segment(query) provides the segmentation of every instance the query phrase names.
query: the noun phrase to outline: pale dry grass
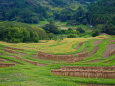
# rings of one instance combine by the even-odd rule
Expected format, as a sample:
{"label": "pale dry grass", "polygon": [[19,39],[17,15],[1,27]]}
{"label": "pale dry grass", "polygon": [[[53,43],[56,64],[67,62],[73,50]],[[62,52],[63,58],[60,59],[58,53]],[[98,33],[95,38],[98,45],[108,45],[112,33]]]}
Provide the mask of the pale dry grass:
{"label": "pale dry grass", "polygon": [[59,41],[57,41],[51,40],[45,43],[11,43],[1,42],[0,40],[0,44],[5,45],[11,47],[23,49],[32,51],[35,50],[33,51],[38,51],[50,53],[55,53],[53,54],[59,53],[63,53],[74,52],[77,50],[72,47],[74,44],[89,40],[90,39],[101,39],[97,37],[94,38],[67,38],[63,40]]}

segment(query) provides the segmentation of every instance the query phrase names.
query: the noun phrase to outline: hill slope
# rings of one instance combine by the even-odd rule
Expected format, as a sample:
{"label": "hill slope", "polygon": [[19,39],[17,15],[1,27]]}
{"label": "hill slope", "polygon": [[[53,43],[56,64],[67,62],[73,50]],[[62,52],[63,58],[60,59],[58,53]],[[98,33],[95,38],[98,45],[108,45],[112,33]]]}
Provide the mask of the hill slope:
{"label": "hill slope", "polygon": [[[61,12],[59,11],[65,8],[72,7],[75,9],[76,7],[80,7],[78,6],[82,4],[84,5],[84,3],[89,2],[93,2],[89,0],[86,1],[82,0],[82,2],[78,0],[10,0],[12,1],[8,0],[0,0],[0,20],[3,20],[1,21],[5,20],[14,21],[12,20],[19,21],[29,23],[38,23],[38,21],[46,19],[54,18],[55,16],[54,12],[55,14],[57,11]],[[92,0],[94,1],[96,0]]]}

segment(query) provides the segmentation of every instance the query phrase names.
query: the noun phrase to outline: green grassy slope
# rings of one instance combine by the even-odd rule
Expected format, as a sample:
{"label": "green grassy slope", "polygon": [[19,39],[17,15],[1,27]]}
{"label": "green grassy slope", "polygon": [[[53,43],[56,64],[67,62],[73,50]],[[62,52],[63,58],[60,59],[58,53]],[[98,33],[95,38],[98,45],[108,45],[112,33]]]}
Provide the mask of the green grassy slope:
{"label": "green grassy slope", "polygon": [[[13,61],[23,63],[21,64],[16,64],[16,66],[12,67],[4,68],[0,68],[0,86],[23,86],[21,85],[26,86],[80,86],[79,82],[80,83],[84,83],[101,84],[110,84],[115,85],[115,79],[105,79],[99,78],[101,79],[93,78],[82,78],[76,77],[56,76],[51,74],[50,71],[52,69],[57,69],[61,67],[59,66],[115,66],[115,60],[112,59],[115,59],[115,55],[111,56],[112,57],[103,58],[102,55],[102,54],[106,48],[106,45],[111,44],[107,41],[114,40],[115,40],[115,38],[109,37],[109,39],[104,40],[104,41],[97,45],[93,45],[93,41],[97,40],[101,40],[102,39],[95,38],[95,39],[93,38],[89,40],[87,40],[87,42],[82,45],[79,49],[74,51],[74,52],[78,52],[82,51],[85,47],[88,47],[87,51],[89,52],[96,46],[100,47],[99,48],[98,52],[97,52],[93,55],[90,57],[86,58],[85,57],[83,61],[74,63],[69,63],[53,61],[48,60],[44,60],[33,58],[30,56],[33,54],[37,54],[37,53],[36,49],[34,51],[29,50],[28,45],[27,43],[23,44],[25,49],[25,51],[21,52],[23,51],[15,50],[15,51],[26,54],[26,56],[24,56],[16,54],[12,54],[4,51],[4,47],[8,46],[13,47],[18,47],[14,44],[0,42],[0,53],[2,54],[0,57],[1,58],[13,60]],[[14,56],[19,56],[25,59],[31,60],[32,61],[36,61],[39,63],[46,64],[46,66],[36,66],[26,62],[12,58],[13,57],[8,57],[9,55]],[[37,43],[41,45],[41,49],[43,47],[51,48],[50,47],[62,46],[60,45],[54,45],[53,43],[51,44],[46,43],[42,44],[43,43]],[[88,61],[94,60],[97,59],[102,59],[100,62],[92,63],[88,63]],[[75,42],[74,42],[71,47],[74,48],[75,48],[75,43],[77,47],[77,45],[79,41]],[[7,60],[6,63],[12,63]],[[23,46],[22,45],[22,44],[18,44],[18,46]],[[33,44],[29,43],[29,45],[29,46]],[[34,48],[36,48],[37,47],[35,45]],[[67,44],[66,47],[68,46],[69,47]],[[48,44],[47,46],[45,45]],[[63,43],[62,41],[61,43]],[[114,42],[113,43],[114,45]],[[61,50],[61,47],[60,48]]]}

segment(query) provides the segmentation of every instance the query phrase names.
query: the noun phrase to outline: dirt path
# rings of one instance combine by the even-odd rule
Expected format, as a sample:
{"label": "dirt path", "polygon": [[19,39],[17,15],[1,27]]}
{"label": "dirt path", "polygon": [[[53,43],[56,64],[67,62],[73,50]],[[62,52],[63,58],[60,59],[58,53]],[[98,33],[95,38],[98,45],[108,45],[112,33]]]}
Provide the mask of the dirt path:
{"label": "dirt path", "polygon": [[[99,47],[95,47],[90,53],[88,53],[87,57],[88,57],[92,55],[97,52],[98,48]],[[102,40],[98,40],[93,42],[94,45],[100,44],[104,39]],[[84,53],[88,48],[87,46],[84,50],[79,53],[76,53],[76,55],[83,54],[84,54]],[[85,42],[83,42],[79,43],[79,45],[75,48],[77,49],[81,47],[81,45]],[[86,55],[85,56],[86,58]]]}
{"label": "dirt path", "polygon": [[88,48],[87,46],[82,52],[85,52]]}
{"label": "dirt path", "polygon": [[75,49],[77,50],[78,49],[82,46],[83,43],[86,43],[84,42],[80,42]]}
{"label": "dirt path", "polygon": [[99,44],[104,40],[96,40],[98,41],[94,41],[93,44],[95,45]]}
{"label": "dirt path", "polygon": [[94,47],[94,49],[89,53],[87,57],[90,57],[91,56],[98,51],[98,47],[96,47],[98,46]]}
{"label": "dirt path", "polygon": [[107,49],[104,51],[103,56],[104,58],[109,57],[111,52],[113,51],[111,50],[115,50],[115,44],[110,44],[112,45],[107,45]]}

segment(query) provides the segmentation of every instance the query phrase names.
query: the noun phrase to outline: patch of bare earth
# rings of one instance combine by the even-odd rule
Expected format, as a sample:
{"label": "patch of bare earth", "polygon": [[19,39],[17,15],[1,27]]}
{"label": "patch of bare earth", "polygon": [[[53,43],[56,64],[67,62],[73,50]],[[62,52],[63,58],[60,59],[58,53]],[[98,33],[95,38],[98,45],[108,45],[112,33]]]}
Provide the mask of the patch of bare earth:
{"label": "patch of bare earth", "polygon": [[92,56],[95,52],[96,53],[98,49],[97,45],[92,51],[88,53],[89,52],[79,53],[78,53],[75,59],[74,58],[75,62],[80,61],[82,61],[84,57],[85,58]]}
{"label": "patch of bare earth", "polygon": [[17,50],[24,51],[24,49],[15,48],[9,47],[5,47],[6,49]]}
{"label": "patch of bare earth", "polygon": [[104,40],[98,40],[92,43],[95,45],[99,44]]}
{"label": "patch of bare earth", "polygon": [[87,46],[82,52],[85,52],[88,48]]}
{"label": "patch of bare earth", "polygon": [[108,42],[111,43],[115,42],[115,40],[111,40],[111,41]]}
{"label": "patch of bare earth", "polygon": [[[98,46],[94,47],[94,49],[90,52],[89,53],[85,51],[89,48],[87,46],[82,52],[78,53],[76,53],[77,57],[73,60],[78,61],[82,61],[83,59],[84,58],[92,56],[92,55],[98,51],[98,47],[96,47]],[[101,40],[98,40],[93,43],[95,45],[99,44],[105,39]],[[81,47],[81,45],[85,42],[81,42],[81,44],[80,42],[76,48],[77,49]]]}
{"label": "patch of bare earth", "polygon": [[42,64],[38,63],[37,66],[46,66],[46,64]]}
{"label": "patch of bare earth", "polygon": [[101,35],[110,35],[106,33],[105,33],[101,33]]}
{"label": "patch of bare earth", "polygon": [[90,57],[91,56],[98,51],[98,47],[96,47],[98,46],[94,47],[94,49],[89,53],[87,57]]}
{"label": "patch of bare earth", "polygon": [[0,62],[5,62],[5,59],[0,58]]}
{"label": "patch of bare earth", "polygon": [[13,63],[0,63],[0,68],[8,67],[12,67],[16,65]]}
{"label": "patch of bare earth", "polygon": [[84,44],[82,43],[86,43],[84,42],[80,42],[75,49],[77,50],[78,49]]}
{"label": "patch of bare earth", "polygon": [[105,58],[111,56],[111,53],[113,52],[112,56],[114,53],[115,55],[115,44],[110,44],[112,45],[107,45],[107,49],[104,51],[103,56]]}
{"label": "patch of bare earth", "polygon": [[61,27],[62,30],[68,30],[68,28],[66,27]]}

